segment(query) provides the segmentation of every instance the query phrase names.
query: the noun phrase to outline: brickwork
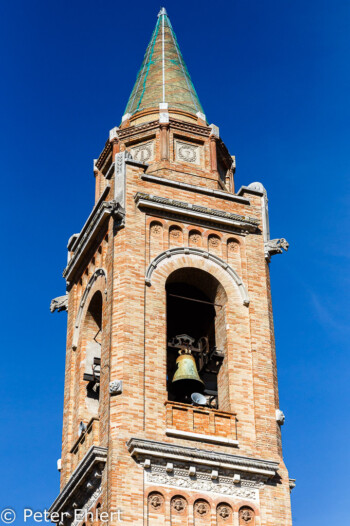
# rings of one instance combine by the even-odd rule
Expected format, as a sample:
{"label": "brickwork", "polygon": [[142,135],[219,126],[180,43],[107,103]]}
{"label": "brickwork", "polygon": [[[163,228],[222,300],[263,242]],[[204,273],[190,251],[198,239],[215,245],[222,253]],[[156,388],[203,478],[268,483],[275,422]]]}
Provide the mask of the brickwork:
{"label": "brickwork", "polygon": [[[199,117],[173,113],[166,127],[160,125],[156,107],[126,121],[107,144],[95,166],[96,204],[109,184],[104,201],[111,202],[115,194],[114,161],[117,152],[129,151],[136,162],[125,163],[125,217],[123,223],[111,215],[83,253],[83,262],[68,284],[68,318],[62,453],[61,491],[72,480],[91,447],[100,446],[108,451],[105,467],[101,466],[100,486],[89,502],[90,508],[110,512],[120,509],[124,523],[151,526],[187,524],[191,526],[216,525],[291,526],[288,472],[283,464],[280,429],[274,414],[279,407],[269,269],[265,259],[261,194],[248,188],[235,198],[232,159],[223,143]],[[219,409],[195,409],[192,405],[168,401],[167,382],[167,285],[175,275],[184,277],[207,296],[215,306],[215,345],[225,353],[217,378]],[[206,467],[200,476],[195,465],[160,456],[149,465],[137,463],[125,445],[132,437],[175,446],[278,463],[278,474],[271,478],[259,471],[254,477],[237,468],[234,490],[228,491],[232,473],[224,467]],[[100,344],[100,362],[99,401],[92,405],[87,397],[86,365],[91,341]],[[188,205],[205,207],[207,214],[182,216],[174,209],[139,206],[134,199],[138,193],[165,198]],[[257,220],[257,227],[249,229],[242,224],[218,222],[210,215],[212,210]],[[122,394],[109,394],[109,383],[121,379],[123,386]],[[153,278],[147,285],[144,278],[151,264]],[[88,427],[79,435],[80,421]],[[242,298],[242,286],[250,301]],[[166,255],[158,264],[154,262],[162,254]],[[211,190],[222,190],[224,194],[216,194]],[[148,180],[144,174],[157,176]]]}

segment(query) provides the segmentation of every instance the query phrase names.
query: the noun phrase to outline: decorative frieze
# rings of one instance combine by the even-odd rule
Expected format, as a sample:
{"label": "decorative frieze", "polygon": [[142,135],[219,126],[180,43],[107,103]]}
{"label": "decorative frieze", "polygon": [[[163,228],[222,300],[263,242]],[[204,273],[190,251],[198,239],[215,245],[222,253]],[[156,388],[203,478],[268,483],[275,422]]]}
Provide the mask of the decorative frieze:
{"label": "decorative frieze", "polygon": [[161,212],[161,214],[171,218],[177,216],[182,219],[185,217],[190,221],[193,219],[200,223],[210,222],[215,224],[226,225],[248,232],[256,232],[259,224],[259,220],[253,217],[240,215],[216,209],[209,208],[194,204],[138,192],[135,196],[135,202],[139,207],[146,208]]}
{"label": "decorative frieze", "polygon": [[165,472],[166,462],[173,462],[175,471],[175,462],[185,463],[188,467],[196,465],[206,469],[208,473],[208,480],[212,481],[211,474],[213,469],[219,470],[219,476],[223,469],[227,473],[231,473],[233,478],[235,473],[241,473],[241,482],[243,485],[243,478],[255,484],[253,481],[264,481],[272,478],[276,476],[279,464],[274,461],[265,460],[218,452],[167,443],[135,438],[131,438],[127,444],[128,449],[131,455],[139,462],[144,462],[145,459],[151,459],[151,464],[161,461]]}
{"label": "decorative frieze", "polygon": [[259,497],[259,490],[262,486],[262,482],[248,481],[250,485],[246,485],[244,480],[241,481],[240,485],[234,484],[233,475],[228,473],[224,474],[220,473],[217,479],[212,479],[211,472],[197,468],[194,474],[190,475],[190,469],[186,468],[183,462],[175,466],[172,472],[167,472],[165,465],[152,463],[150,469],[145,470],[145,482],[151,485],[163,486],[167,486],[184,490],[206,492],[229,496],[247,500],[258,501]]}

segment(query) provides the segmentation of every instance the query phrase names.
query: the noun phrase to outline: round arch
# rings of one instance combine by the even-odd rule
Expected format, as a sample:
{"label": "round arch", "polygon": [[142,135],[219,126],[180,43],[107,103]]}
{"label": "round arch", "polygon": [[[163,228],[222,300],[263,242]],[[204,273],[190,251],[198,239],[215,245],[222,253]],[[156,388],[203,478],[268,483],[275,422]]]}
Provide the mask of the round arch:
{"label": "round arch", "polygon": [[204,258],[225,271],[235,286],[238,290],[242,300],[243,305],[248,306],[250,302],[248,292],[242,280],[235,270],[232,267],[219,257],[211,253],[199,248],[189,247],[175,247],[161,253],[152,260],[147,269],[145,277],[145,282],[148,286],[152,286],[152,277],[153,273],[163,262],[171,259],[171,261],[184,255],[188,256],[190,260],[195,256],[200,258]]}

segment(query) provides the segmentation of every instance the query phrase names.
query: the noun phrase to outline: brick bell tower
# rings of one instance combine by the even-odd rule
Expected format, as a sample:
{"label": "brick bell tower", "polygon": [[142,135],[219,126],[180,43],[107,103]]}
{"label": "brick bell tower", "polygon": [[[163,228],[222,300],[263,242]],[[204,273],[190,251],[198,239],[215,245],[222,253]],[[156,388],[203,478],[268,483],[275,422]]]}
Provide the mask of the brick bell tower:
{"label": "brick bell tower", "polygon": [[[208,124],[181,53],[167,13],[162,8],[120,125],[112,129],[103,151],[94,163],[96,202],[80,233],[72,235],[68,243],[68,264],[64,271],[68,294],[52,301],[51,310],[68,310],[68,319],[61,470],[61,491],[50,510],[54,519],[59,514],[60,526],[125,523],[142,526],[291,526],[290,489],[293,485],[283,461],[280,428],[285,418],[279,407],[269,269],[270,257],[289,247],[285,239],[270,240],[266,191],[260,182],[234,189],[235,160],[221,139],[218,126]],[[87,514],[82,520],[77,510]]]}

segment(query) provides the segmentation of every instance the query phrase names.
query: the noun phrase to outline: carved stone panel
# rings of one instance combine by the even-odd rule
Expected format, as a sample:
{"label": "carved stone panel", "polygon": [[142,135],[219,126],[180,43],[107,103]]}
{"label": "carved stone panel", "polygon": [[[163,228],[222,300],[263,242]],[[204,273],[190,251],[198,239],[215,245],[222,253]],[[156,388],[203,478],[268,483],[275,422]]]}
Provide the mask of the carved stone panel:
{"label": "carved stone panel", "polygon": [[198,145],[179,141],[175,141],[175,157],[177,161],[182,162],[200,165],[200,153],[201,147]]}
{"label": "carved stone panel", "polygon": [[147,523],[148,526],[165,526],[165,501],[164,497],[160,492],[154,491],[149,494],[148,497]]}
{"label": "carved stone panel", "polygon": [[211,508],[209,504],[206,500],[202,499],[198,499],[194,504],[194,522],[196,526],[200,525],[201,526],[207,525],[211,524]]}
{"label": "carved stone panel", "polygon": [[160,222],[156,221],[152,221],[150,225],[150,257],[152,260],[155,256],[163,251],[163,226]]}
{"label": "carved stone panel", "polygon": [[200,232],[196,230],[191,230],[189,233],[189,246],[192,247],[192,246],[196,247],[200,247],[202,244],[202,237]]}
{"label": "carved stone panel", "polygon": [[163,495],[157,492],[154,492],[149,495],[148,500],[149,506],[152,511],[160,512],[163,508],[164,504],[164,499]]}
{"label": "carved stone panel", "polygon": [[149,142],[143,143],[133,147],[130,150],[133,159],[139,162],[146,163],[148,163],[154,160],[154,143],[155,142],[151,141]]}
{"label": "carved stone panel", "polygon": [[230,505],[226,503],[220,503],[217,507],[216,511],[217,521],[217,525],[221,525],[230,526],[233,524],[233,516],[232,509]]}
{"label": "carved stone panel", "polygon": [[233,238],[229,238],[227,241],[227,261],[241,276],[241,255],[240,244],[237,240]]}
{"label": "carved stone panel", "polygon": [[255,515],[254,511],[250,508],[246,506],[242,507],[239,511],[239,526],[255,526]]}
{"label": "carved stone panel", "polygon": [[169,229],[169,245],[170,247],[179,246],[183,246],[183,232],[181,228],[177,226],[171,226]]}
{"label": "carved stone panel", "polygon": [[187,501],[184,497],[180,495],[175,495],[171,500],[170,506],[171,520],[171,526],[187,526],[188,522],[188,505]]}
{"label": "carved stone panel", "polygon": [[218,256],[221,257],[221,241],[220,237],[214,234],[208,236],[208,251],[214,253]]}

